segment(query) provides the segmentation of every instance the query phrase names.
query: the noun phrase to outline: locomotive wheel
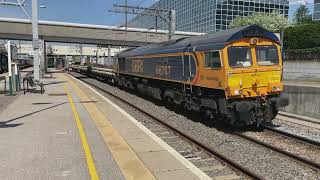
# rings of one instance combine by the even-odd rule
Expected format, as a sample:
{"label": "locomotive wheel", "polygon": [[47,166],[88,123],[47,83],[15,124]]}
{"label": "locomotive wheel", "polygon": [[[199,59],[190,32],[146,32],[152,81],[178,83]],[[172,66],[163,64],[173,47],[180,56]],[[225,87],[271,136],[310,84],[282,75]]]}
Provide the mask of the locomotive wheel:
{"label": "locomotive wheel", "polygon": [[277,116],[278,112],[278,111],[273,104],[268,104],[265,110],[264,115],[264,121],[268,123],[270,122]]}
{"label": "locomotive wheel", "polygon": [[213,111],[207,108],[202,108],[200,111],[201,115],[201,119],[204,121],[213,121],[214,119],[214,115]]}
{"label": "locomotive wheel", "polygon": [[274,104],[270,105],[272,106],[273,116],[272,115],[272,120],[275,119],[276,115],[277,117],[278,111],[278,110]]}
{"label": "locomotive wheel", "polygon": [[174,102],[172,98],[168,96],[168,97],[165,98],[165,106],[169,109],[173,109],[175,106]]}

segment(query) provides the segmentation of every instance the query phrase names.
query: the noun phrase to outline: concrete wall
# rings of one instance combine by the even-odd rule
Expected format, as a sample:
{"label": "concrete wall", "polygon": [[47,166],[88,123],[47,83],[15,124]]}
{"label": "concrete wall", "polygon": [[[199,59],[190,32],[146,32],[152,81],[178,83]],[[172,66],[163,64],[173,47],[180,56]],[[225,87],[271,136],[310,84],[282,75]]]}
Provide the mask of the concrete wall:
{"label": "concrete wall", "polygon": [[319,86],[313,85],[302,85],[286,84],[284,87],[284,91],[283,95],[289,98],[289,106],[285,107],[280,110],[291,113],[310,117],[318,119],[320,119],[320,83]]}
{"label": "concrete wall", "polygon": [[320,81],[320,61],[287,61],[285,62],[284,63],[284,71],[283,75],[284,81]]}
{"label": "concrete wall", "polygon": [[280,109],[286,112],[310,117],[320,119],[320,61],[285,61],[284,64],[283,78],[285,82],[284,92],[283,95],[288,97],[290,102],[288,107]]}

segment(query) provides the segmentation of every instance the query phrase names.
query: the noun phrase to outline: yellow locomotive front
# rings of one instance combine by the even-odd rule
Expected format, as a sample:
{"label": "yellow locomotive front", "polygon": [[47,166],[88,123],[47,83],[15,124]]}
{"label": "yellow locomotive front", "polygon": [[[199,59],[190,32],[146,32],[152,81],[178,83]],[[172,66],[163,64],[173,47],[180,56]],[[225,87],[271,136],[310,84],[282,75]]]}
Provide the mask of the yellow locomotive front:
{"label": "yellow locomotive front", "polygon": [[256,37],[251,37],[234,42],[227,46],[223,50],[226,76],[226,87],[225,95],[229,105],[229,114],[231,121],[237,121],[241,124],[258,124],[262,122],[270,122],[277,115],[279,107],[287,105],[288,103],[287,99],[280,97],[280,94],[283,89],[282,76],[282,67],[281,48],[278,42],[267,39]]}
{"label": "yellow locomotive front", "polygon": [[236,42],[226,47],[224,51],[227,56],[224,60],[228,62],[226,67],[227,71],[227,88],[226,95],[228,99],[239,98],[239,97],[244,98],[249,97],[264,96],[276,94],[282,91],[283,85],[281,80],[282,68],[282,62],[280,50],[280,46],[274,42],[270,42],[270,40],[266,40],[257,38],[252,38],[245,41]]}

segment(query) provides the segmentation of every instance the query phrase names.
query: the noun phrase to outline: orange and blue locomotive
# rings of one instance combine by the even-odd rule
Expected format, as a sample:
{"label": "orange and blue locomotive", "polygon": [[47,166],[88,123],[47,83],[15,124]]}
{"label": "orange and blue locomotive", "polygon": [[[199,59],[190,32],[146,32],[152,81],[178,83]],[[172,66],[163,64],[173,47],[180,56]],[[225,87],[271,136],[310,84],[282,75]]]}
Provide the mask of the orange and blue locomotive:
{"label": "orange and blue locomotive", "polygon": [[200,36],[175,40],[157,44],[125,50],[117,55],[115,61],[116,82],[120,86],[136,90],[144,94],[164,101],[166,104],[179,105],[189,110],[200,111],[204,118],[224,117],[223,119],[233,125],[257,125],[267,122],[271,122],[277,115],[279,108],[288,104],[288,100],[280,95],[283,89],[282,76],[283,63],[282,62],[280,42],[275,34],[257,25],[248,26]]}

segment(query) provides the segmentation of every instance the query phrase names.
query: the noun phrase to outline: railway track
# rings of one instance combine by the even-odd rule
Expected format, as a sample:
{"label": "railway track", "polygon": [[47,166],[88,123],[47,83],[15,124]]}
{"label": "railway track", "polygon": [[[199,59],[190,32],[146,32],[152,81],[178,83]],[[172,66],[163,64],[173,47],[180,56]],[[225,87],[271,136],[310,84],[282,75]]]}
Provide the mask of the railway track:
{"label": "railway track", "polygon": [[[292,114],[283,112],[281,112],[277,117],[274,122],[275,125],[279,127],[276,129],[286,129],[290,131],[290,132],[297,133],[303,135],[313,134],[316,140],[320,141],[320,136],[317,138],[319,130],[320,130],[320,120],[308,117],[297,115]],[[300,129],[298,132],[297,129]]]}
{"label": "railway track", "polygon": [[[285,149],[272,144],[273,143],[268,143],[255,137],[245,134],[246,133],[235,132],[234,134],[241,138],[245,139],[252,142],[277,152],[283,155],[291,158],[296,161],[301,163],[317,171],[320,171],[320,163],[309,158],[303,157],[296,153],[294,153]],[[277,136],[280,136],[284,138],[289,139],[293,141],[296,141],[303,144],[308,147],[308,149],[312,148],[320,153],[320,142],[300,136],[284,131],[273,128],[268,126],[264,126],[265,130],[263,131],[266,132],[271,133]]]}
{"label": "railway track", "polygon": [[[153,121],[144,122],[144,124],[148,126],[149,129],[175,149],[177,148],[179,153],[192,162],[209,176],[213,178],[217,177],[211,173],[219,171],[218,172],[225,168],[225,165],[229,169],[228,173],[223,175],[223,177],[228,177],[237,178],[236,175],[240,179],[264,179],[264,178],[239,164],[231,159],[225,156],[217,151],[198,141],[192,137],[177,129],[171,126],[162,120],[129,102],[105,90],[94,84],[84,80],[80,79],[82,81],[90,85],[96,89],[105,93],[119,101],[125,104],[138,111]],[[205,166],[198,166],[195,164],[205,164]],[[184,148],[185,149],[180,149],[182,143]],[[174,147],[176,145],[179,147]]]}
{"label": "railway track", "polygon": [[293,115],[289,113],[283,112],[279,112],[279,115],[283,116],[283,117],[295,119],[296,122],[294,122],[282,119],[277,118],[282,121],[292,122],[290,123],[295,123],[299,124],[299,121],[301,122],[305,122],[308,124],[300,124],[301,125],[308,126],[312,127],[312,125],[320,125],[320,121],[317,121],[316,119],[308,117],[297,115]]}
{"label": "railway track", "polygon": [[266,131],[283,136],[287,138],[289,138],[294,140],[299,141],[303,143],[309,144],[316,147],[320,149],[320,142],[318,141],[313,140],[302,136],[285,131],[278,129],[265,125],[262,127],[264,127]]}

